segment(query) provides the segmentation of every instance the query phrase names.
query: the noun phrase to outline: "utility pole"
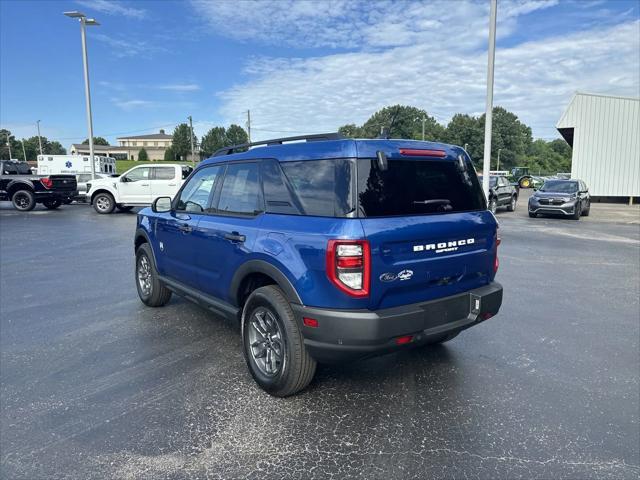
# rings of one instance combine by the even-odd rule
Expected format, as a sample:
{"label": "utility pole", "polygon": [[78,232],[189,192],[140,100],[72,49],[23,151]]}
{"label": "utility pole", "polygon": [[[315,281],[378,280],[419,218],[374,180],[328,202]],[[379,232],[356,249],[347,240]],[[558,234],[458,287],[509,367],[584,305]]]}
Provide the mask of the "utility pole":
{"label": "utility pole", "polygon": [[95,168],[94,145],[91,104],[88,59],[86,37],[86,26],[100,26],[99,22],[92,18],[87,18],[83,13],[76,11],[64,12],[63,14],[71,18],[78,18],[81,28],[81,38],[83,58],[84,76],[85,90],[86,110],[89,138],[88,136],[90,154],[91,174],[92,180],[95,180]]}
{"label": "utility pole", "polygon": [[464,146],[464,150],[468,152],[468,143],[465,143]]}
{"label": "utility pole", "polygon": [[40,120],[37,120],[37,124],[38,138],[40,155],[43,155],[42,145],[41,141],[40,128]]}
{"label": "utility pole", "polygon": [[423,117],[422,120],[422,141],[426,140],[425,139],[425,129],[426,117]]}
{"label": "utility pole", "polygon": [[6,134],[7,139],[7,143],[9,154],[9,160],[13,159],[12,158],[11,150],[10,139],[9,133]]}
{"label": "utility pole", "polygon": [[493,98],[494,72],[495,51],[496,29],[497,5],[497,0],[491,0],[490,5],[490,17],[489,34],[488,57],[487,82],[486,109],[485,130],[483,165],[483,188],[486,198],[489,199],[490,171],[491,142],[492,140],[492,120]]}
{"label": "utility pole", "polygon": [[191,154],[191,159],[193,164],[195,165],[195,159],[194,148],[193,135],[192,116],[189,116],[188,119],[189,119],[190,127],[190,134]]}
{"label": "utility pole", "polygon": [[250,110],[247,110],[247,127],[248,139],[248,143],[251,143],[251,123]]}
{"label": "utility pole", "polygon": [[500,159],[500,155],[501,149],[498,149],[497,162],[497,166],[496,170],[499,170]]}
{"label": "utility pole", "polygon": [[24,159],[25,163],[27,161],[26,152],[24,143],[24,139],[21,139],[22,146]]}

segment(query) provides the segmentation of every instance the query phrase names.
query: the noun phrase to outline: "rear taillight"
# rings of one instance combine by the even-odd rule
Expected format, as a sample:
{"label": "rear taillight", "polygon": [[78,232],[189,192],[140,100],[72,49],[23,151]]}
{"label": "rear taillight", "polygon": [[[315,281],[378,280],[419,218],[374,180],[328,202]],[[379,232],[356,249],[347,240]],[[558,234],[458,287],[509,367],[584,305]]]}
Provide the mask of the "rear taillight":
{"label": "rear taillight", "polygon": [[326,265],[327,275],[331,282],[341,290],[351,296],[358,297],[365,297],[369,295],[370,281],[370,247],[368,241],[364,240],[329,240],[327,248],[326,259]]}
{"label": "rear taillight", "polygon": [[53,181],[48,177],[43,177],[45,178],[41,178],[40,181],[45,188],[47,189],[51,189],[53,186]]}
{"label": "rear taillight", "polygon": [[493,268],[494,270],[494,274],[497,273],[499,266],[499,262],[497,250],[501,242],[501,240],[496,231],[495,242],[495,249],[494,264]]}

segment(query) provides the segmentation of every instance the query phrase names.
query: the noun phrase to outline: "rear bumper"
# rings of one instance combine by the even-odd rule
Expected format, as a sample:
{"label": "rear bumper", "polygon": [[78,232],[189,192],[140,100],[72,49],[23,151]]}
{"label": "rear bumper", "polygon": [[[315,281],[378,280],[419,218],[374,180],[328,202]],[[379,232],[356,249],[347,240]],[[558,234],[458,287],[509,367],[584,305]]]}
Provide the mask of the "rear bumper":
{"label": "rear bumper", "polygon": [[[334,362],[383,354],[406,347],[395,344],[398,336],[413,335],[413,339],[408,345],[426,343],[431,339],[445,333],[453,333],[470,327],[497,313],[502,303],[502,286],[495,281],[485,286],[460,294],[435,300],[374,311],[366,310],[338,310],[292,305],[305,339],[304,342],[310,354],[317,360],[323,362]],[[312,318],[318,321],[318,328],[306,327],[303,322],[303,317]]]}
{"label": "rear bumper", "polygon": [[42,202],[48,200],[54,199],[67,200],[72,200],[76,196],[77,192],[76,190],[62,190],[64,191],[56,190],[46,190],[34,192],[36,202]]}

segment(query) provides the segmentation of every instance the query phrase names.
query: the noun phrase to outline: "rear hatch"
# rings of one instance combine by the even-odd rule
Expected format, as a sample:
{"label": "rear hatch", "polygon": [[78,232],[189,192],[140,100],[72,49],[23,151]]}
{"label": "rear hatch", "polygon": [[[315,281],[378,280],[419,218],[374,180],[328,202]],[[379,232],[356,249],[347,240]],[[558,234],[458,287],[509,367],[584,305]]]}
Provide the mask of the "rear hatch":
{"label": "rear hatch", "polygon": [[449,152],[428,150],[422,151],[413,149],[409,155],[402,155],[398,152],[387,152],[386,168],[378,159],[358,159],[358,207],[363,229],[371,251],[371,270],[370,309],[379,309],[431,300],[452,295],[485,285],[493,279],[496,248],[495,241],[497,224],[493,215],[487,211],[483,193],[472,165],[466,154],[453,155]]}

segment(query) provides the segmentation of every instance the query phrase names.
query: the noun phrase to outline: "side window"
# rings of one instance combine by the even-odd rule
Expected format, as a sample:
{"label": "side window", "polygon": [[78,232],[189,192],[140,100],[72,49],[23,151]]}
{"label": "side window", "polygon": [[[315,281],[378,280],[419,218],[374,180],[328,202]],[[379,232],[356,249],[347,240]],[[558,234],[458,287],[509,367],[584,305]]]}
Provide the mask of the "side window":
{"label": "side window", "polygon": [[175,178],[175,167],[154,167],[154,180],[171,180]]}
{"label": "side window", "polygon": [[187,178],[191,173],[193,170],[193,168],[189,166],[183,166],[182,169],[182,178],[183,180]]}
{"label": "side window", "polygon": [[129,182],[134,182],[144,180],[148,180],[150,175],[150,167],[141,167],[130,171],[124,178]]}
{"label": "side window", "polygon": [[8,175],[16,174],[18,173],[17,169],[15,166],[11,165],[8,162],[3,164],[3,174],[10,174]]}
{"label": "side window", "polygon": [[229,164],[226,173],[223,183],[218,204],[218,211],[224,213],[234,213],[244,215],[254,215],[263,210],[261,199],[258,170],[258,164],[254,163],[242,163],[240,164]]}
{"label": "side window", "polygon": [[218,176],[222,170],[222,166],[215,166],[211,167],[206,167],[201,169],[194,174],[186,184],[182,190],[176,204],[176,211],[184,211],[197,213],[201,213],[208,209],[209,205],[209,199],[216,182]]}
{"label": "side window", "polygon": [[283,175],[281,169],[277,160],[263,160],[261,167],[263,188],[265,200],[266,211],[271,213],[290,214],[299,214],[299,210],[295,206],[292,200],[290,192],[283,179]]}

